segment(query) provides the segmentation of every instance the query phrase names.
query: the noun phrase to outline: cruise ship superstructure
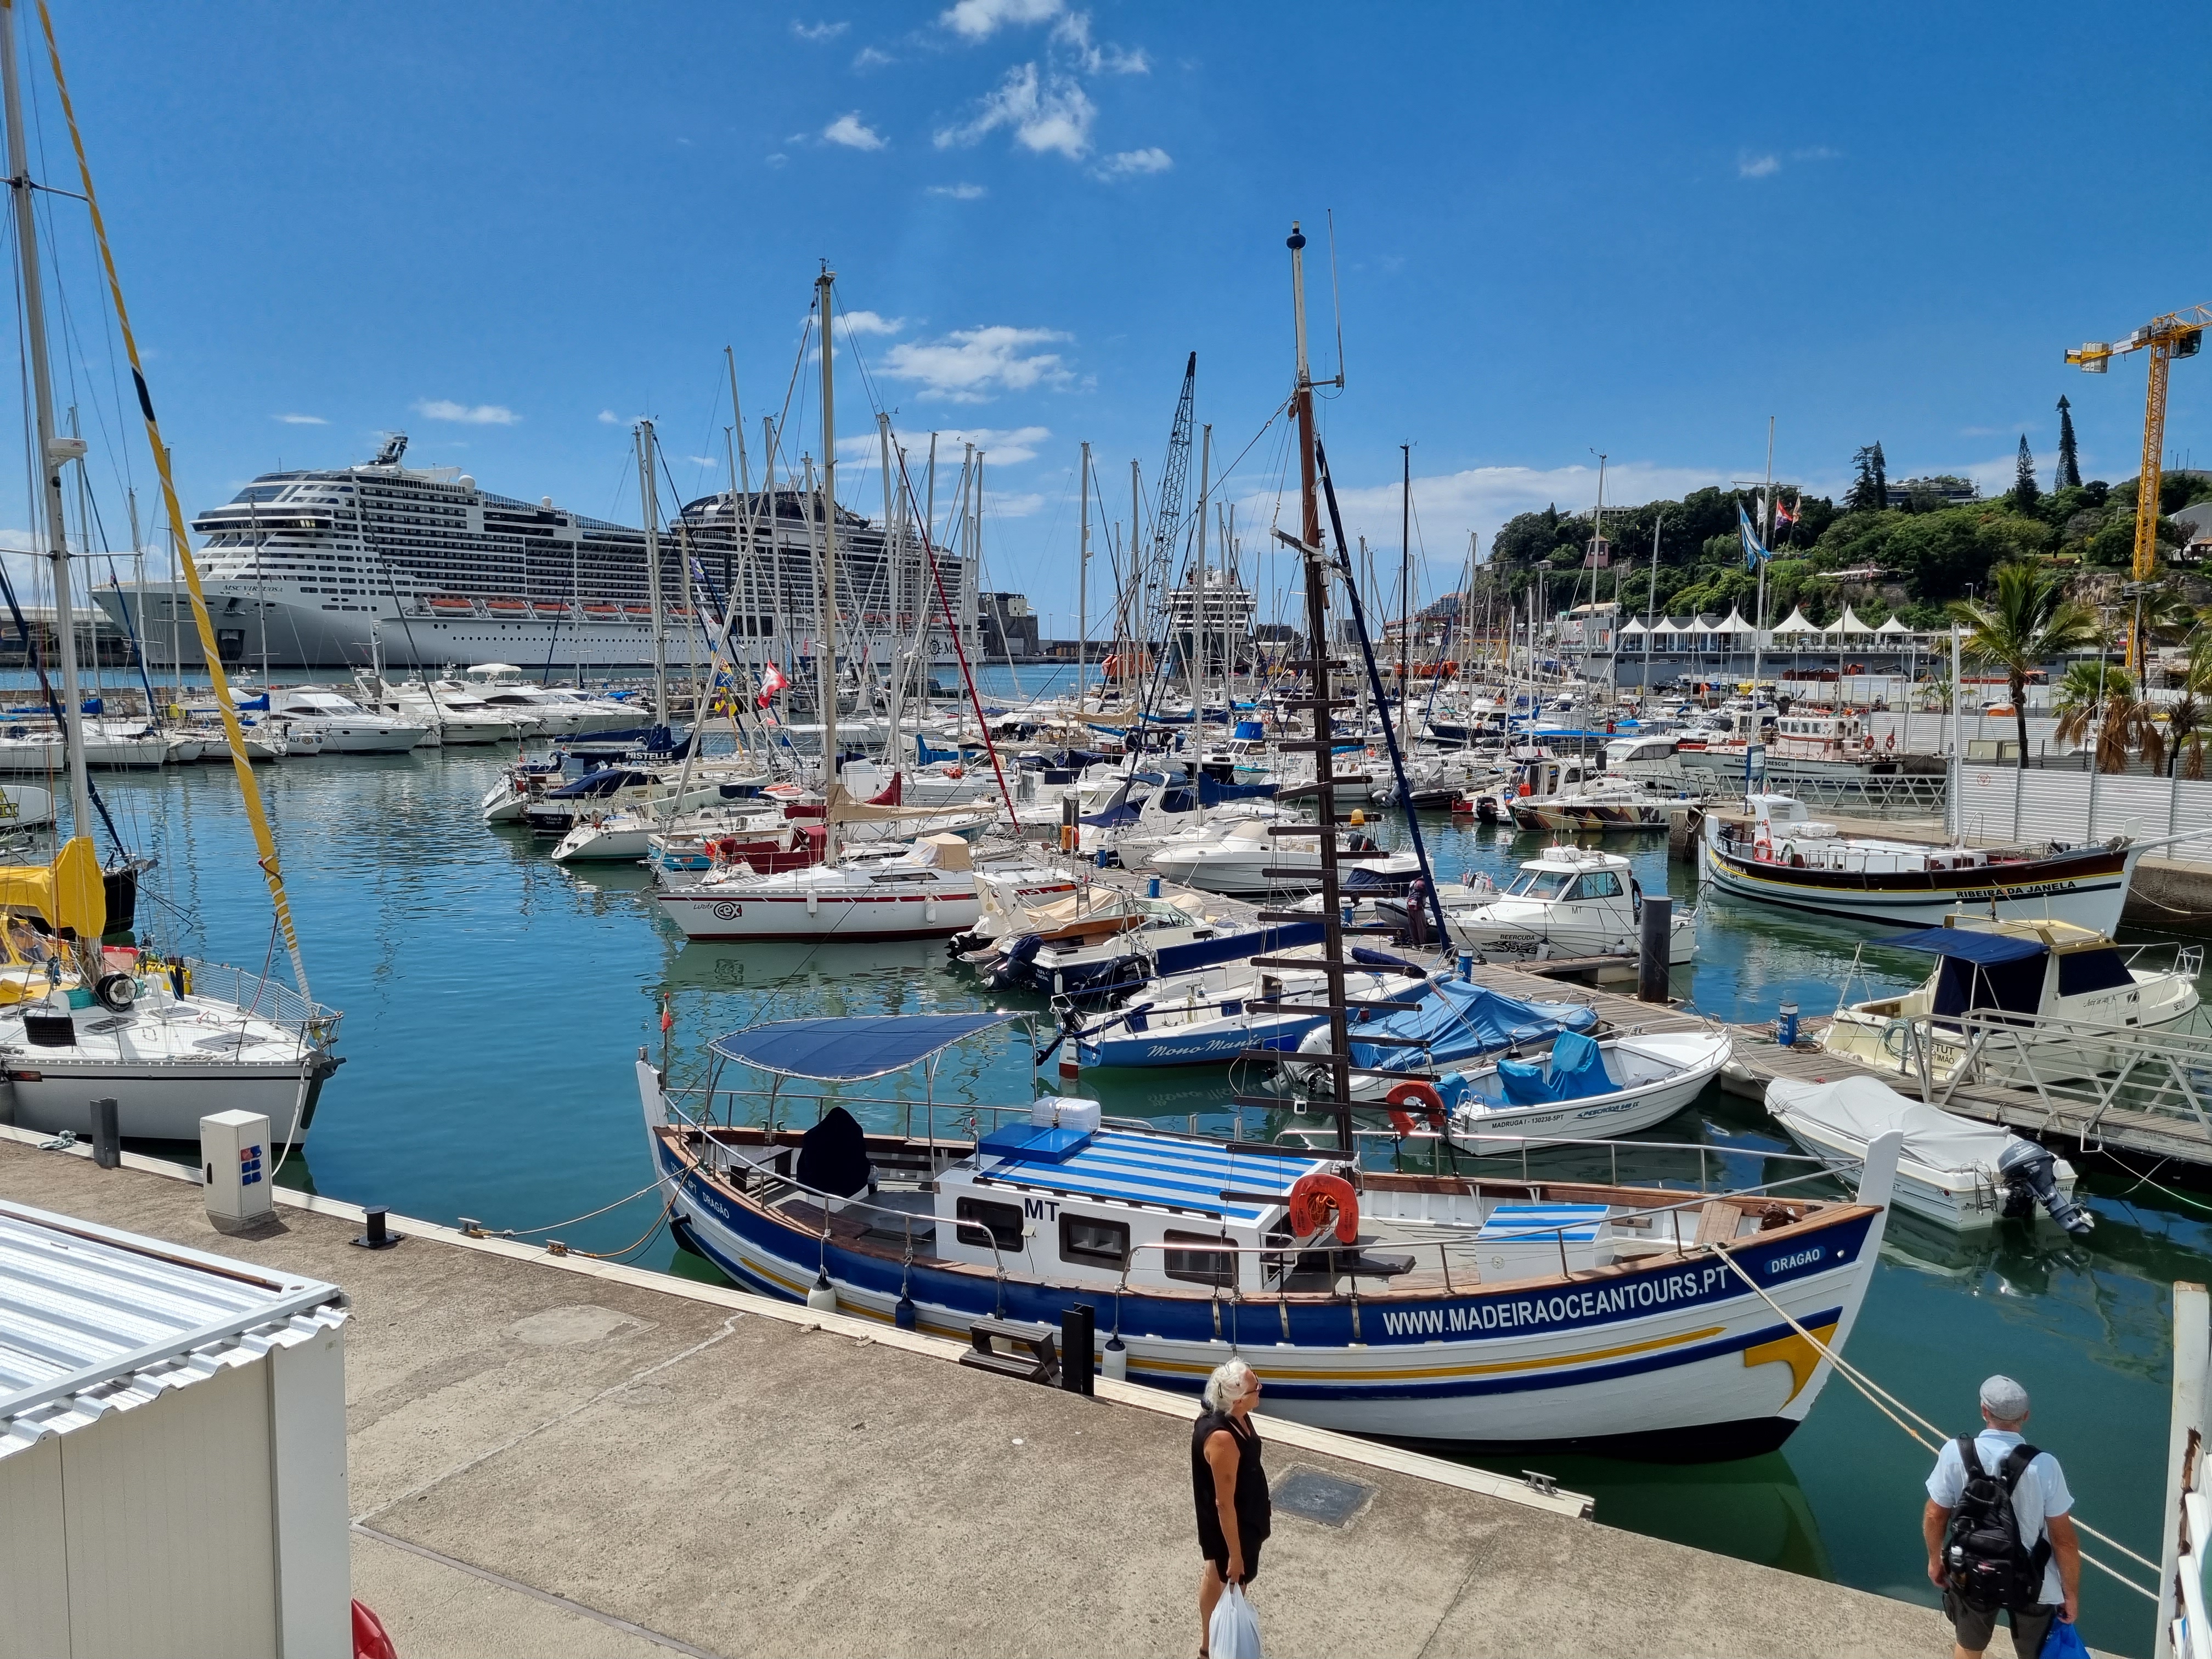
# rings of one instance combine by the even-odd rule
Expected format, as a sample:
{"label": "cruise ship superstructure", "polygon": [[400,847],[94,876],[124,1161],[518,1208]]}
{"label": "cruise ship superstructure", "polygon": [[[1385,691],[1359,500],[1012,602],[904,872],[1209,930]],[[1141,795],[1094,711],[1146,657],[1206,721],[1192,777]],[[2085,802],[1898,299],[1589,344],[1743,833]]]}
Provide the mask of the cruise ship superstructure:
{"label": "cruise ship superstructure", "polygon": [[[229,502],[197,516],[200,566],[220,654],[226,662],[289,667],[361,667],[379,650],[386,664],[430,667],[497,662],[560,671],[647,665],[654,659],[647,538],[642,530],[485,491],[457,468],[403,466],[405,435],[394,434],[373,461],[343,469],[263,474]],[[781,489],[733,497],[731,491],[689,503],[658,541],[670,661],[708,655],[704,625],[733,590],[740,605],[732,643],[741,661],[793,666],[811,655],[819,630],[818,492]],[[896,536],[841,507],[837,513],[841,574],[839,658],[849,663],[909,659],[919,644],[933,662],[952,660],[952,643],[937,601],[937,582],[972,629],[975,607],[965,561],[939,548],[935,574],[911,532]],[[149,661],[199,665],[203,652],[180,579],[98,586],[92,596],[111,619],[134,632]],[[927,632],[917,632],[917,604],[932,614]]]}

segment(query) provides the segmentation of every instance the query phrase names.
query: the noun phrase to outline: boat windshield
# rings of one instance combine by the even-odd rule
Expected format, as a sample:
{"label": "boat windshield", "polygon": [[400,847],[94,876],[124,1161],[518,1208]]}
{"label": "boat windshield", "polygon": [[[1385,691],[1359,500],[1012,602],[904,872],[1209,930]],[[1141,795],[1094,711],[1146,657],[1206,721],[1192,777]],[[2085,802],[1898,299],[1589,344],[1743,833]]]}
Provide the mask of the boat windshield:
{"label": "boat windshield", "polygon": [[1511,896],[1552,900],[1560,898],[1575,880],[1575,872],[1539,870],[1527,874],[1510,890]]}

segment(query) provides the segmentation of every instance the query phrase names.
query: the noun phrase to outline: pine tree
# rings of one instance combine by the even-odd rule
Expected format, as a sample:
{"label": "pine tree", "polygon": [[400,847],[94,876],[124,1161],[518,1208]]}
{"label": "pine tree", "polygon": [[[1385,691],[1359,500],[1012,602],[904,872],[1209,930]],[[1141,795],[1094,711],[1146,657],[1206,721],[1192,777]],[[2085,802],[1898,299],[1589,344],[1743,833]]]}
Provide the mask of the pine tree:
{"label": "pine tree", "polygon": [[2032,514],[2041,493],[2035,477],[2033,454],[2024,433],[2019,442],[2015,482],[2012,493],[2014,509],[2023,514]]}
{"label": "pine tree", "polygon": [[2076,441],[2068,399],[2063,394],[2057,406],[2061,417],[2058,443],[2058,457],[2055,471],[2054,488],[2059,489],[2081,487],[2081,480],[2078,463]]}
{"label": "pine tree", "polygon": [[1871,472],[1875,497],[1874,505],[1878,508],[1885,508],[1888,506],[1886,462],[1881,445],[1878,440],[1871,447]]}
{"label": "pine tree", "polygon": [[1845,498],[1845,508],[1855,511],[1879,510],[1886,505],[1883,487],[1878,481],[1880,465],[1878,445],[1862,447],[1853,455],[1856,477]]}

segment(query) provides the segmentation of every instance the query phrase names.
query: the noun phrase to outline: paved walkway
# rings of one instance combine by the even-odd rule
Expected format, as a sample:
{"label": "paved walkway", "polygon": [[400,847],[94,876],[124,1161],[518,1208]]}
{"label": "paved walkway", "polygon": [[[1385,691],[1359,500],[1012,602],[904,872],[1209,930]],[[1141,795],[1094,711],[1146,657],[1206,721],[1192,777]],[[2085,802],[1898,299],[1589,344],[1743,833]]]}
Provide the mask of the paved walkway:
{"label": "paved walkway", "polygon": [[[381,1255],[349,1248],[360,1212],[321,1200],[245,1239],[215,1233],[190,1182],[129,1167],[114,1171],[0,1138],[0,1197],[327,1279],[353,1297],[347,1356],[356,1593],[383,1617],[405,1659],[513,1656],[1191,1654],[1197,1643],[1186,1404],[1154,1396],[1085,1400],[947,1364],[950,1345],[898,1337],[714,1287],[396,1224],[414,1237]],[[1271,1655],[1940,1655],[1949,1633],[1931,1610],[1679,1547],[1468,1488],[1495,1477],[1261,1419],[1272,1476],[1309,1468],[1370,1489],[1346,1525],[1279,1517],[1254,1596]]]}

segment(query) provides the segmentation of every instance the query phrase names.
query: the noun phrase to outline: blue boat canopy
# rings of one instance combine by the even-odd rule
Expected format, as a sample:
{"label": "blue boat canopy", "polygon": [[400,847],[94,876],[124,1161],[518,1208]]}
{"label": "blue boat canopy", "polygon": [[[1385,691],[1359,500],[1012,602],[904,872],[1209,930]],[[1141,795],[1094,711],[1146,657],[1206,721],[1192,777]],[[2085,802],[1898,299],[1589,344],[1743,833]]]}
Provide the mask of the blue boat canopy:
{"label": "blue boat canopy", "polygon": [[1512,999],[1470,981],[1446,979],[1431,981],[1421,992],[1418,1006],[1354,1022],[1350,1033],[1352,1064],[1360,1066],[1396,1066],[1407,1064],[1408,1048],[1361,1040],[1370,1034],[1414,1039],[1431,1065],[1442,1067],[1518,1045],[1550,1041],[1565,1032],[1587,1031],[1596,1024],[1596,1010],[1585,1005]]}
{"label": "blue boat canopy", "polygon": [[962,1013],[815,1018],[772,1022],[717,1037],[708,1045],[715,1054],[776,1074],[826,1082],[851,1082],[884,1076],[906,1069],[979,1032],[1015,1021],[1019,1014],[986,1011]]}
{"label": "blue boat canopy", "polygon": [[2020,960],[2045,954],[2048,947],[2040,940],[1960,928],[1933,927],[1875,941],[1881,945],[1906,949],[1990,965]]}

